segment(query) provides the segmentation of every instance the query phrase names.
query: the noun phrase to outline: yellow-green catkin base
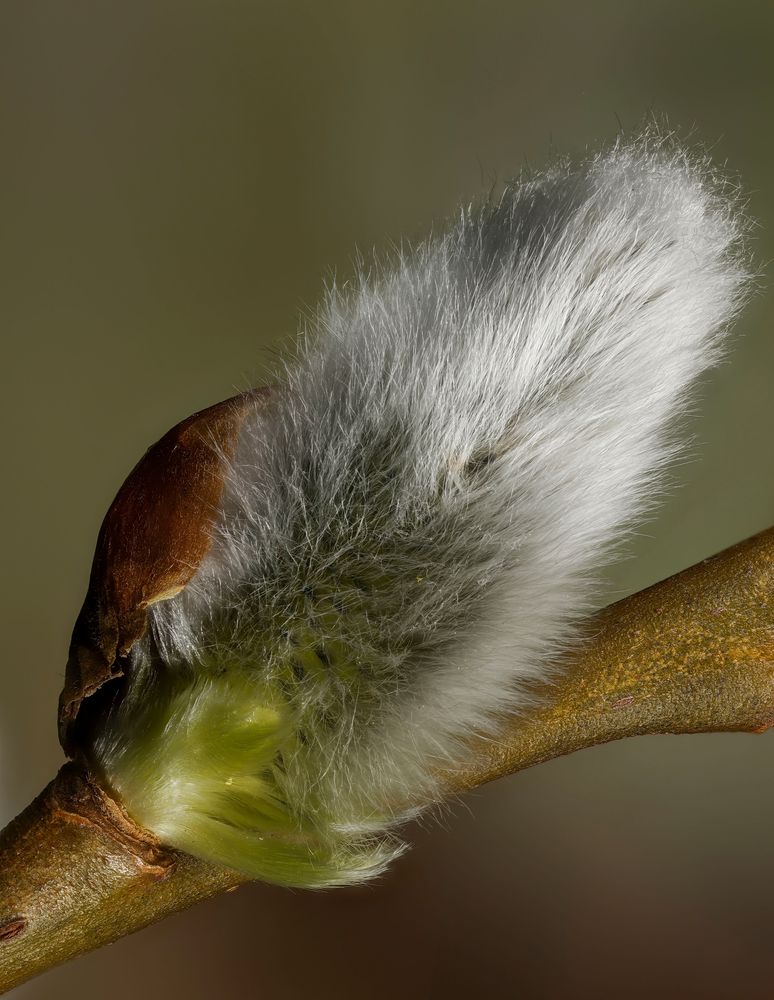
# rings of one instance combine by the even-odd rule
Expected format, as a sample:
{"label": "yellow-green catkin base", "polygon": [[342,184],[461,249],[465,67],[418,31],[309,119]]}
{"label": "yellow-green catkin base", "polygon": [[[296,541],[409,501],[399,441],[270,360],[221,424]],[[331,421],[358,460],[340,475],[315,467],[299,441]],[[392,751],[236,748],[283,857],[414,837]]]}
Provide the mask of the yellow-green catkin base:
{"label": "yellow-green catkin base", "polygon": [[[318,887],[362,881],[381,870],[395,853],[396,844],[337,832],[334,817],[328,817],[307,790],[304,802],[291,802],[286,767],[299,751],[299,726],[279,686],[267,684],[236,669],[219,673],[182,674],[154,684],[151,695],[125,715],[118,711],[109,735],[96,743],[97,762],[106,779],[136,821],[174,847],[261,879],[289,886]],[[299,785],[296,767],[294,787]],[[312,779],[305,788],[315,787]]]}

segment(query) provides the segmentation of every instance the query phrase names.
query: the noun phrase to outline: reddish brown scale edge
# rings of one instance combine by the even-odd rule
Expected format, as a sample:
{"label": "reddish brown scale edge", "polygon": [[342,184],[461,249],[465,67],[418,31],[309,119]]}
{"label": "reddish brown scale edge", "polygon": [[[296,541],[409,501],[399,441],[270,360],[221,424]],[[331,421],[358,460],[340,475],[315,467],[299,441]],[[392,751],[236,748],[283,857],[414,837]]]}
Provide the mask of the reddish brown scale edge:
{"label": "reddish brown scale edge", "polygon": [[190,582],[211,545],[212,531],[225,481],[226,463],[233,454],[244,418],[267,400],[266,390],[255,390],[231,398],[196,413],[177,424],[146,452],[119,490],[104,519],[98,537],[86,598],[74,627],[59,708],[59,737],[64,750],[71,757],[79,751],[74,727],[84,702],[110,681],[125,674],[128,653],[147,629],[147,609],[155,602],[175,596]]}

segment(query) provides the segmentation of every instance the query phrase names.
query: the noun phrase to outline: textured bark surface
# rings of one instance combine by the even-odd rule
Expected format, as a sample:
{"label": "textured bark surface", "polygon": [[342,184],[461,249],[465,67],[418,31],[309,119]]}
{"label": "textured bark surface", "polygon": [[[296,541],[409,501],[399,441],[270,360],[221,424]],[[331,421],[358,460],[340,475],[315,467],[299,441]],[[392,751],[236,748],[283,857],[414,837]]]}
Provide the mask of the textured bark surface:
{"label": "textured bark surface", "polygon": [[668,579],[611,606],[589,619],[586,642],[560,665],[556,682],[537,691],[542,706],[507,723],[501,740],[476,743],[469,768],[446,776],[448,786],[458,792],[575,750],[633,735],[733,731],[762,732],[774,724],[774,529],[770,529]]}
{"label": "textured bark surface", "polygon": [[208,865],[181,853],[163,848],[153,836],[142,830],[74,764],[67,764],[38,798],[0,834],[0,992],[4,992],[31,977],[70,958],[110,942],[215,893],[234,887],[246,879],[237,873]]}
{"label": "textured bark surface", "polygon": [[[500,741],[479,741],[472,746],[470,767],[444,776],[451,795],[565,753],[634,734],[718,731],[763,731],[774,722],[774,530],[769,530],[649,589],[614,605],[590,619],[586,643],[563,663],[558,681],[542,689],[543,704],[507,724]],[[168,849],[136,825],[75,765],[70,763],[32,805],[0,835],[0,992],[43,970],[120,937],[245,880],[242,876]]]}

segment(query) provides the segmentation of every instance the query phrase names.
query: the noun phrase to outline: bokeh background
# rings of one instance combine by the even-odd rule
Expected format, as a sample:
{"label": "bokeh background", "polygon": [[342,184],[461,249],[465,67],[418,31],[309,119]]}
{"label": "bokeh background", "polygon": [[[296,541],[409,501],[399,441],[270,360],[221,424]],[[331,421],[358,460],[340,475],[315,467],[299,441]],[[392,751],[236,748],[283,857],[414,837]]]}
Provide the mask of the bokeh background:
{"label": "bokeh background", "polygon": [[[0,820],[10,819],[48,780],[61,762],[53,720],[71,626],[83,596],[96,532],[113,493],[145,447],[183,416],[251,384],[296,331],[299,314],[314,304],[326,275],[351,273],[353,253],[421,234],[465,199],[556,149],[571,152],[637,127],[653,111],[712,148],[714,157],[742,176],[759,229],[755,248],[762,267],[774,250],[774,4],[753,1],[543,2],[183,0],[5,0],[0,6],[0,250],[3,436],[0,747]],[[482,789],[437,824],[411,833],[416,847],[380,885],[312,895],[255,885],[223,897],[44,976],[16,993],[23,1000],[301,997],[736,998],[753,990],[769,996],[774,975],[774,736],[727,735],[636,739],[576,754]],[[607,577],[610,598],[636,590],[774,522],[773,288],[767,278],[745,315],[730,360],[705,385],[692,460],[675,468],[676,489]]]}

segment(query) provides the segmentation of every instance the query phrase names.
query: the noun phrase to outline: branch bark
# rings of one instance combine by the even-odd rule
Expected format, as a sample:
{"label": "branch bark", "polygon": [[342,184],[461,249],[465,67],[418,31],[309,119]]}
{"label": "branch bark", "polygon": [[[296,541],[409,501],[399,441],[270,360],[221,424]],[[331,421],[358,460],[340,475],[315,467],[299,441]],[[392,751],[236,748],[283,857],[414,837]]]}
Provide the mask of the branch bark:
{"label": "branch bark", "polygon": [[[586,641],[560,664],[556,682],[538,690],[535,709],[506,723],[501,740],[473,742],[469,767],[444,774],[449,793],[455,794],[546,760],[590,746],[631,735],[720,731],[760,732],[774,724],[774,528],[604,610],[589,620]],[[4,991],[53,966],[141,928],[213,894],[236,887],[245,877],[166,848],[132,821],[77,764],[67,764],[44,792],[0,836],[0,991]]]}

